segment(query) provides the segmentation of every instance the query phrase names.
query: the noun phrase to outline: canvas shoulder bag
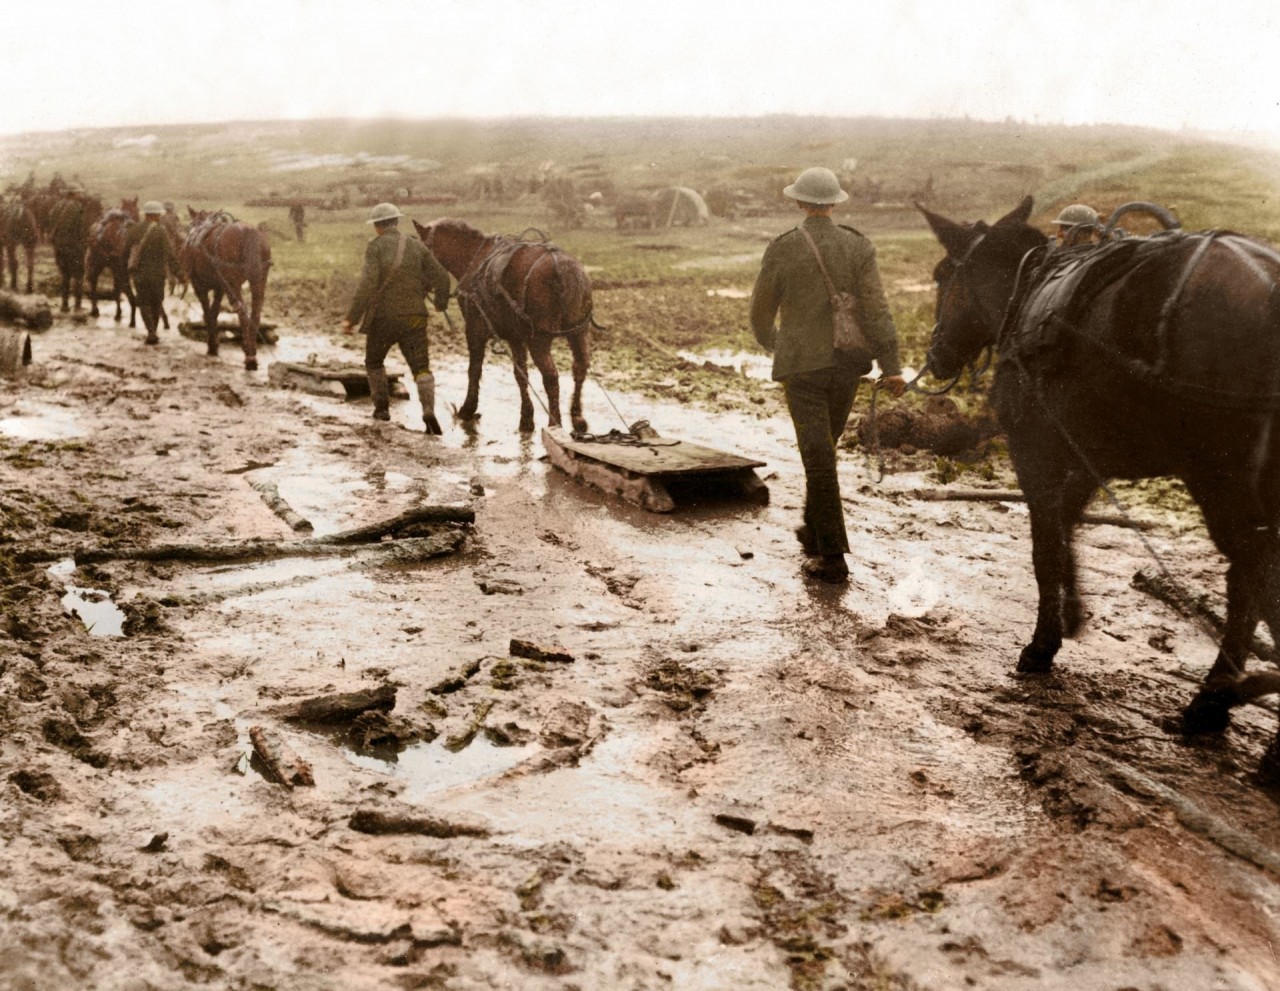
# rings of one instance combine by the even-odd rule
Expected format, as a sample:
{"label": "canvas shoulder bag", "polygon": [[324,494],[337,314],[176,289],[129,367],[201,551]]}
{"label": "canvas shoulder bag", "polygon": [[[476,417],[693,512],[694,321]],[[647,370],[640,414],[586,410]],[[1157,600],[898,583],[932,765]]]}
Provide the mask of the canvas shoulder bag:
{"label": "canvas shoulder bag", "polygon": [[848,352],[854,351],[871,352],[858,320],[856,298],[852,293],[837,291],[830,277],[817,245],[809,232],[802,226],[797,228],[805,238],[816,260],[824,278],[830,299],[833,317],[833,343],[836,350]]}

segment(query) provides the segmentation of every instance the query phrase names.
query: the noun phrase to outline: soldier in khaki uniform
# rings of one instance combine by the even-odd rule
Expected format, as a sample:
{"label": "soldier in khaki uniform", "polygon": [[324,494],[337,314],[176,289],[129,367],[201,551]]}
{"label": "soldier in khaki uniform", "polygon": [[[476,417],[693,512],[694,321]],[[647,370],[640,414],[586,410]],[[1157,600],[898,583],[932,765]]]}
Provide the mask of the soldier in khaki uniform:
{"label": "soldier in khaki uniform", "polygon": [[67,187],[61,200],[52,208],[49,223],[50,239],[54,249],[56,263],[61,279],[61,312],[68,312],[68,299],[70,292],[74,292],[76,312],[80,311],[84,272],[84,257],[89,226],[83,194],[77,187]]}
{"label": "soldier in khaki uniform", "polygon": [[1085,204],[1073,204],[1064,208],[1053,222],[1056,231],[1050,242],[1054,247],[1069,248],[1096,242],[1102,229],[1097,211]]}
{"label": "soldier in khaki uniform", "polygon": [[415,380],[422,406],[426,433],[438,435],[443,432],[434,413],[435,383],[430,369],[427,336],[428,313],[423,299],[430,293],[437,311],[444,311],[450,294],[450,276],[418,238],[405,236],[397,229],[401,212],[391,203],[380,203],[371,210],[370,219],[378,235],[367,245],[361,279],[343,325],[343,333],[354,334],[357,324],[366,335],[365,364],[374,406],[373,417],[389,421],[389,385],[384,366],[385,358],[392,345],[398,344]]}
{"label": "soldier in khaki uniform", "polygon": [[[782,234],[767,246],[751,299],[751,325],[760,345],[774,352],[773,379],[782,382],[806,476],[806,494],[803,525],[795,531],[808,557],[803,566],[804,574],[830,582],[847,581],[848,567],[843,555],[849,551],[837,473],[837,445],[849,416],[860,377],[870,371],[873,357],[879,362],[885,387],[897,398],[905,390],[894,324],[883,291],[871,242],[853,228],[832,223],[832,207],[849,198],[830,169],[810,168],[783,191],[806,213],[802,226],[815,243],[835,289],[855,294],[859,324],[871,349],[868,353],[835,350],[831,302],[826,281],[811,247],[799,228]],[[780,312],[780,327],[773,324]]]}
{"label": "soldier in khaki uniform", "polygon": [[159,343],[157,331],[162,312],[167,276],[177,268],[176,254],[168,232],[161,221],[164,210],[162,204],[156,201],[149,201],[143,205],[143,222],[130,227],[125,239],[124,249],[129,275],[133,283],[135,296],[146,328],[145,344],[154,345]]}

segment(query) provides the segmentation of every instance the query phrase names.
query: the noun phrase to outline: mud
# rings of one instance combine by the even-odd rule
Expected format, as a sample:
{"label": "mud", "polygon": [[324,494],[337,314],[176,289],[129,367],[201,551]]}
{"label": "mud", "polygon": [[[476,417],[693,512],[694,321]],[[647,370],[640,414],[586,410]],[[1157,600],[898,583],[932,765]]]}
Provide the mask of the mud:
{"label": "mud", "polygon": [[[479,426],[426,439],[414,400],[394,404],[391,424],[375,424],[367,405],[269,388],[269,361],[346,358],[335,340],[285,327],[257,373],[245,373],[233,348],[217,360],[173,334],[153,349],[106,319],[95,326],[61,323],[37,339],[32,374],[0,392],[0,587],[5,613],[0,629],[0,988],[191,988],[1046,989],[1280,989],[1280,828],[1275,795],[1253,772],[1276,731],[1275,707],[1240,710],[1224,737],[1188,740],[1164,730],[1212,663],[1216,647],[1199,626],[1131,585],[1151,545],[1186,589],[1221,605],[1224,566],[1197,525],[1084,529],[1078,546],[1088,622],[1050,677],[1016,678],[1012,669],[1036,611],[1025,506],[911,499],[911,490],[942,484],[927,471],[894,471],[878,486],[866,461],[846,453],[841,470],[854,551],[847,588],[805,582],[794,537],[803,485],[789,421],[754,409],[709,411],[611,388],[614,403],[662,432],[762,458],[773,501],[766,507],[713,503],[658,517],[609,501],[550,469],[537,439],[521,437],[509,368],[487,367]],[[83,548],[291,538],[250,482],[267,482],[322,535],[389,518],[414,505],[473,501],[477,520],[459,554],[403,564],[378,553],[226,564],[122,561],[60,566]],[[291,702],[394,685],[395,708],[356,727],[307,727],[271,714]],[[287,789],[264,778],[249,761],[249,728],[263,726],[311,767],[316,786]],[[62,604],[71,587],[107,596],[124,617],[118,635],[101,636]],[[434,353],[442,405],[461,400],[465,372],[459,356]],[[586,393],[588,421],[606,427],[615,414],[596,387]],[[512,656],[513,639],[566,654],[570,662]],[[1008,469],[995,464],[988,484],[1009,489]],[[18,553],[39,549],[44,563],[19,564]]]}

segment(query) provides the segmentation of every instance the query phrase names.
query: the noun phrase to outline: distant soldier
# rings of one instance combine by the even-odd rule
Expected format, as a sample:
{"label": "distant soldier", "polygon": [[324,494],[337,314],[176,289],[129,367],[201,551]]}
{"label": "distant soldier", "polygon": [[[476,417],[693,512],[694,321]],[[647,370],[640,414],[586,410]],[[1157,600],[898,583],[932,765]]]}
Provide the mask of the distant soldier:
{"label": "distant soldier", "polygon": [[[895,328],[883,290],[871,242],[854,228],[832,223],[832,207],[849,198],[831,170],[810,167],[783,191],[807,214],[802,225],[775,238],[766,249],[752,295],[750,324],[760,345],[774,352],[773,378],[782,383],[806,477],[803,524],[795,533],[808,557],[802,569],[806,575],[836,584],[848,580],[848,567],[844,557],[849,549],[837,472],[837,445],[850,414],[860,377],[870,371],[873,357],[879,362],[885,387],[897,398],[905,390]],[[839,351],[835,347],[832,295],[828,283],[839,293],[852,293],[856,302],[858,322],[870,351]],[[780,327],[773,323],[780,310]]]}
{"label": "distant soldier", "polygon": [[365,364],[374,406],[373,417],[389,421],[389,385],[383,362],[392,345],[398,344],[413,376],[421,403],[426,433],[437,435],[443,433],[434,412],[436,383],[430,369],[427,333],[428,316],[424,298],[431,294],[437,312],[446,310],[450,289],[450,275],[418,238],[406,236],[397,229],[401,213],[393,203],[381,203],[372,208],[368,222],[374,225],[377,236],[367,245],[361,278],[342,328],[347,335],[355,332],[357,325],[366,336]]}
{"label": "distant soldier", "polygon": [[172,242],[162,220],[164,210],[162,204],[156,201],[149,201],[143,205],[143,222],[130,227],[126,236],[124,247],[128,270],[146,330],[145,344],[158,345],[158,326],[162,313],[167,275],[177,269],[177,261]]}
{"label": "distant soldier", "polygon": [[294,202],[289,209],[289,218],[293,225],[295,230],[296,238],[299,242],[303,242],[304,238],[306,225],[305,218],[305,209],[302,203],[298,202]]}
{"label": "distant soldier", "polygon": [[1101,229],[1098,212],[1085,204],[1075,204],[1065,207],[1053,222],[1056,232],[1052,241],[1055,247],[1068,248],[1094,243],[1098,240]]}

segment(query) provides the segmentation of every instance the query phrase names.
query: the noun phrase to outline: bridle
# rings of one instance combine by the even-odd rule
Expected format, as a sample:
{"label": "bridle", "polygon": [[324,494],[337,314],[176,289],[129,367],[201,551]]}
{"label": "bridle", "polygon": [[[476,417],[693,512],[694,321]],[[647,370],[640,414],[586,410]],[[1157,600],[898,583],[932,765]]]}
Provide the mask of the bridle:
{"label": "bridle", "polygon": [[[952,295],[956,290],[961,274],[977,248],[986,238],[988,231],[983,229],[969,245],[959,260],[952,261],[951,272],[947,285],[937,309],[938,313],[945,312]],[[964,372],[964,367],[939,389],[929,390],[918,384],[931,371],[928,356],[926,362],[916,375],[907,385],[907,391],[913,391],[926,395],[943,395],[949,393],[958,383]],[[940,327],[940,320],[936,320],[929,337],[931,345]],[[990,363],[990,354],[984,365],[984,372]]]}

